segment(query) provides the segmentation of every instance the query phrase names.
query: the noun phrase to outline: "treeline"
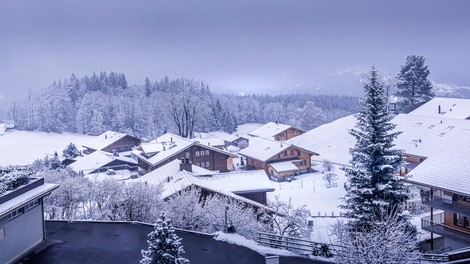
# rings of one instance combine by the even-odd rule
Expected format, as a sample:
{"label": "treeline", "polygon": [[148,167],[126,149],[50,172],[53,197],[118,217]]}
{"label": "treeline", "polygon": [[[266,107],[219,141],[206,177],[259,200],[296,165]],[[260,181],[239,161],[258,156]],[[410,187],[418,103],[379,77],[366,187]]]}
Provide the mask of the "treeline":
{"label": "treeline", "polygon": [[214,94],[204,82],[184,78],[172,79],[166,77],[155,82],[146,77],[143,85],[128,86],[125,74],[101,72],[80,78],[72,74],[69,78],[58,81],[47,87],[28,92],[25,97],[12,104],[9,114],[18,129],[54,132],[74,132],[88,134],[99,134],[107,130],[112,130],[150,138],[158,136],[167,131],[181,134],[184,132],[190,136],[195,132],[221,131],[234,132],[239,124],[248,123],[262,123],[273,121],[290,124],[305,129],[310,129],[355,112],[359,101],[356,97],[301,94],[271,96],[267,95],[256,95],[242,96]]}

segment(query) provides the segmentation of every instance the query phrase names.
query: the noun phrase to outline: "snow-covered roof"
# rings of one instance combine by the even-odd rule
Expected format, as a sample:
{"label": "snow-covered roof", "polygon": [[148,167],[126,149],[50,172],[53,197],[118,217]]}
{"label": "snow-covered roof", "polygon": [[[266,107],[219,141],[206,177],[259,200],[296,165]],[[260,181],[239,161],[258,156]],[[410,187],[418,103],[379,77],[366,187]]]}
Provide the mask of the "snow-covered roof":
{"label": "snow-covered roof", "polygon": [[285,162],[280,162],[270,163],[270,166],[274,168],[277,172],[286,172],[291,171],[298,170],[297,166],[294,165],[292,161],[283,161]]}
{"label": "snow-covered roof", "polygon": [[252,170],[248,171],[237,171],[217,174],[210,177],[198,177],[203,182],[205,186],[210,186],[214,188],[222,188],[225,190],[236,193],[245,193],[258,191],[263,190],[273,191],[272,184],[269,179],[264,170]]}
{"label": "snow-covered roof", "polygon": [[[467,120],[412,115],[408,114],[400,114],[391,121],[397,125],[396,130],[403,132],[400,134],[394,142],[396,144],[396,148],[403,149],[405,153],[420,156],[427,157],[442,156],[446,153],[453,150],[448,147],[457,143],[470,147],[470,142],[469,138],[461,138],[462,131],[470,130],[470,122]],[[470,150],[466,156],[470,159]]]}
{"label": "snow-covered roof", "polygon": [[258,137],[264,138],[271,139],[276,135],[291,128],[292,128],[292,126],[279,123],[270,122],[258,128],[249,132],[248,135]]}
{"label": "snow-covered roof", "polygon": [[348,150],[355,145],[355,138],[348,133],[348,130],[354,128],[357,121],[353,114],[336,120],[330,123],[322,125],[303,134],[295,137],[285,142],[287,144],[293,144],[307,150],[316,152],[320,154],[320,158],[330,160],[342,164],[347,164],[351,158]]}
{"label": "snow-covered roof", "polygon": [[171,133],[167,133],[148,143],[142,143],[138,150],[134,150],[132,153],[138,157],[153,165],[156,165],[170,158],[187,149],[193,145],[197,145],[202,146],[208,149],[228,155],[236,158],[236,155],[226,151],[210,146],[202,144],[193,139],[187,139]]}
{"label": "snow-covered roof", "polygon": [[246,137],[240,136],[236,134],[227,134],[225,135],[221,135],[220,138],[228,142],[232,142],[237,140],[241,138],[248,140]]}
{"label": "snow-covered roof", "polygon": [[[243,188],[231,186],[235,180],[231,180],[220,174],[211,180],[210,177],[205,178],[197,177],[199,173],[195,172],[201,169],[194,165],[192,166],[193,172],[189,172],[184,170],[182,172],[179,168],[180,161],[176,160],[167,164],[136,179],[130,179],[125,181],[126,183],[139,182],[145,182],[152,185],[157,185],[161,184],[163,188],[163,192],[161,198],[165,199],[191,186],[195,186],[239,200],[257,207],[268,209],[269,208],[259,203],[237,195],[231,191],[232,189],[241,190],[245,188]],[[247,178],[250,175],[257,175],[257,182],[262,182],[259,178],[259,172],[254,172],[256,173],[246,175]],[[259,186],[264,190],[268,189],[266,182]],[[253,187],[247,187],[246,191],[253,190]],[[236,177],[241,175],[233,175]],[[229,172],[227,175],[231,175]]]}
{"label": "snow-covered roof", "polygon": [[106,147],[114,143],[120,139],[124,137],[129,135],[126,134],[113,131],[107,131],[91,140],[87,143],[82,146],[84,147],[96,150],[101,150]]}
{"label": "snow-covered roof", "polygon": [[44,196],[48,194],[55,189],[60,186],[57,184],[49,184],[45,183],[26,192],[20,195],[5,202],[0,204],[0,219],[7,214],[16,208],[26,204],[31,201],[39,198]]}
{"label": "snow-covered roof", "polygon": [[193,139],[203,145],[208,146],[225,146],[225,142],[224,139],[216,137],[212,137],[214,138],[195,138]]}
{"label": "snow-covered roof", "polygon": [[292,145],[287,143],[263,138],[258,138],[258,139],[250,141],[250,145],[244,149],[239,152],[240,155],[246,156],[262,161],[266,161],[276,155],[288,149]]}
{"label": "snow-covered roof", "polygon": [[318,154],[310,150],[298,146],[291,143],[284,142],[272,140],[264,138],[254,138],[250,140],[250,145],[246,148],[240,151],[239,154],[245,156],[259,160],[264,162],[278,154],[286,150],[292,146],[294,147],[303,149],[305,151],[309,152],[314,155],[318,155]]}
{"label": "snow-covered roof", "polygon": [[[410,115],[419,115],[437,117],[447,118],[464,119],[470,118],[470,99],[450,98],[436,97],[431,100],[418,108],[411,112]],[[440,114],[439,111],[439,106],[440,108]]]}
{"label": "snow-covered roof", "polygon": [[468,162],[470,159],[470,122],[467,120],[413,115],[409,114],[407,115],[403,114],[394,118],[393,121],[397,126],[397,130],[404,132],[395,140],[397,148],[403,149],[405,153],[425,157],[427,158],[409,173],[410,181],[466,194],[470,194],[470,166]]}
{"label": "snow-covered roof", "polygon": [[69,166],[76,172],[82,171],[84,174],[88,174],[92,172],[97,169],[104,167],[108,164],[115,160],[119,160],[124,162],[133,164],[137,165],[137,161],[131,158],[125,157],[121,155],[119,156],[114,156],[113,154],[101,151],[96,151],[90,154],[75,158],[76,161]]}

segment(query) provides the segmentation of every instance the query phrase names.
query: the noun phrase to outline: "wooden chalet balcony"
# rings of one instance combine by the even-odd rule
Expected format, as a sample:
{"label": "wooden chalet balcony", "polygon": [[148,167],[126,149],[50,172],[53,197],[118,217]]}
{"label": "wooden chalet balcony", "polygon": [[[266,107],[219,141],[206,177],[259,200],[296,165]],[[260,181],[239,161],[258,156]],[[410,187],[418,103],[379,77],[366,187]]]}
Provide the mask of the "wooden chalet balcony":
{"label": "wooden chalet balcony", "polygon": [[422,204],[435,208],[463,215],[470,217],[470,206],[465,206],[456,204],[455,201],[448,199],[437,197],[432,197],[429,195],[425,195],[421,195],[422,200]]}
{"label": "wooden chalet balcony", "polygon": [[[443,221],[443,213],[441,213],[442,215],[437,216],[437,218],[435,221],[431,221],[429,217],[423,217],[421,220],[421,225],[422,229],[439,235],[463,241],[469,243],[470,243],[470,232],[464,232],[458,229],[448,226],[444,225]],[[436,218],[436,214],[435,217]]]}

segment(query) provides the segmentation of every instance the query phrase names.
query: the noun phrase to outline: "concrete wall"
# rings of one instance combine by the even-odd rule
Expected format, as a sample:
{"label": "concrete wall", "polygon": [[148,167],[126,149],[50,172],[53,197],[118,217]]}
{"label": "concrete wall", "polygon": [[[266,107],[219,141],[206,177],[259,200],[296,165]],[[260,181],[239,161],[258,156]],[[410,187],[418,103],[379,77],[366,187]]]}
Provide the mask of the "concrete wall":
{"label": "concrete wall", "polygon": [[9,220],[8,215],[1,219],[0,220],[0,229],[4,229],[4,238],[0,240],[0,263],[8,263],[14,260],[35,246],[43,240],[43,227],[42,204],[40,204],[13,219]]}

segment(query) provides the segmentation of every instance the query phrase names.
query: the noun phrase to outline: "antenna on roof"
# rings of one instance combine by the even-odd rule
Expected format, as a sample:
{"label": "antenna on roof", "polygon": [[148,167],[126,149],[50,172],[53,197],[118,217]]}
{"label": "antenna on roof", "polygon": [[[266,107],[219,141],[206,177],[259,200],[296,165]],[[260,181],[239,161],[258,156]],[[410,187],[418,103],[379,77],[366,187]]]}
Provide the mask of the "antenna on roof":
{"label": "antenna on roof", "polygon": [[438,112],[440,115],[441,111],[441,107],[442,106],[438,105]]}
{"label": "antenna on roof", "polygon": [[107,135],[106,132],[104,136],[105,138],[106,139],[107,139]]}

